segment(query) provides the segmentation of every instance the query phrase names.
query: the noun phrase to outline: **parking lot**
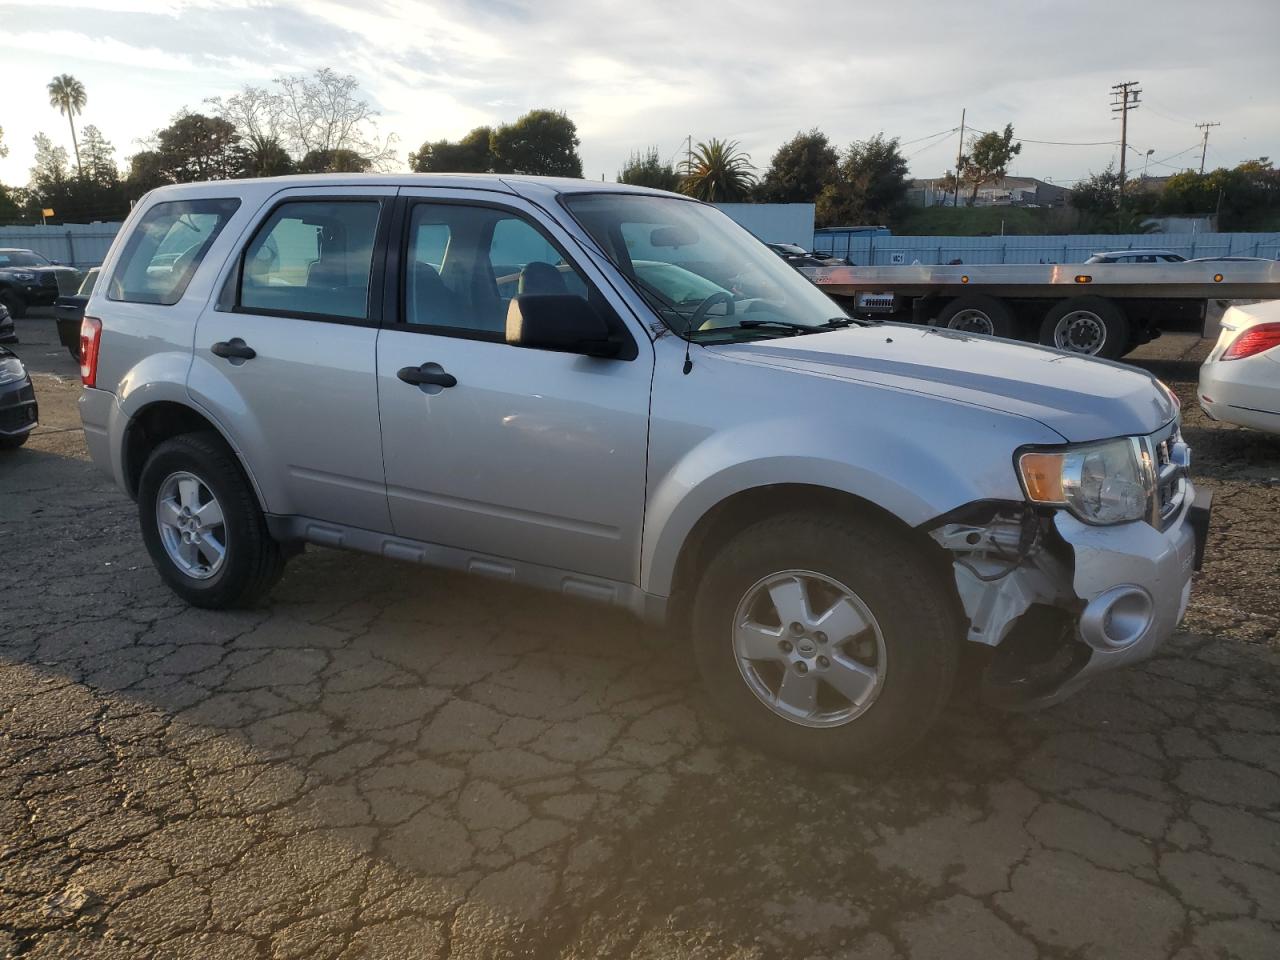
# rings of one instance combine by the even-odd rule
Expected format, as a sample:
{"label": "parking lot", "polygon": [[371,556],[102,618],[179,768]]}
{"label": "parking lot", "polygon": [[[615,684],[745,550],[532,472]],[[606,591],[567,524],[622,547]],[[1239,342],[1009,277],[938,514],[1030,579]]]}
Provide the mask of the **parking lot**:
{"label": "parking lot", "polygon": [[908,765],[858,776],[810,773],[741,748],[701,700],[692,656],[612,610],[366,556],[311,549],[293,561],[267,608],[224,614],[185,608],[152,572],[131,504],[88,462],[75,408],[79,380],[47,317],[19,320],[19,353],[33,372],[43,425],[25,448],[0,462],[0,957],[151,958],[554,957],[1147,958],[1271,960],[1280,955],[1280,439],[1206,422],[1193,401],[1199,342],[1168,338],[1147,347],[1144,363],[1180,392],[1197,481],[1216,490],[1215,525],[1184,629],[1157,659],[1099,682],[1072,701],[1041,714],[1007,716],[959,701]]}

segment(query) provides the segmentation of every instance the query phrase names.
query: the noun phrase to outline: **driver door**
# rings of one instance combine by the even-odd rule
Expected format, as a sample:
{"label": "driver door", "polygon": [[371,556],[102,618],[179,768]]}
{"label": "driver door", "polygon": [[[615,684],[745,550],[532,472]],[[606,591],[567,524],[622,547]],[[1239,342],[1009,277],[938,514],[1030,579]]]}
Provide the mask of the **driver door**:
{"label": "driver door", "polygon": [[[505,194],[423,188],[402,190],[404,227],[398,254],[398,316],[380,332],[377,353],[380,413],[389,510],[396,535],[466,551],[465,567],[525,580],[515,564],[532,564],[627,583],[637,583],[644,506],[649,404],[653,357],[651,342],[593,265],[569,256],[572,240],[524,200]],[[627,345],[618,358],[597,358],[506,344],[505,313],[513,295],[581,295],[606,317]],[[406,383],[398,372],[426,364],[451,385]]]}

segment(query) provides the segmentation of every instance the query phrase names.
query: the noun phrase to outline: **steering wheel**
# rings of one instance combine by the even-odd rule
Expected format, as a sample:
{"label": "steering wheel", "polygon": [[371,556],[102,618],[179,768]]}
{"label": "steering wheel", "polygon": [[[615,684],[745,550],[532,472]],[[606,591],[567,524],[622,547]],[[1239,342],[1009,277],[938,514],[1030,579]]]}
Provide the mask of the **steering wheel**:
{"label": "steering wheel", "polygon": [[726,304],[726,316],[732,316],[735,311],[734,299],[730,293],[722,290],[711,294],[702,301],[695,310],[684,332],[690,333],[699,329],[711,307],[722,302]]}

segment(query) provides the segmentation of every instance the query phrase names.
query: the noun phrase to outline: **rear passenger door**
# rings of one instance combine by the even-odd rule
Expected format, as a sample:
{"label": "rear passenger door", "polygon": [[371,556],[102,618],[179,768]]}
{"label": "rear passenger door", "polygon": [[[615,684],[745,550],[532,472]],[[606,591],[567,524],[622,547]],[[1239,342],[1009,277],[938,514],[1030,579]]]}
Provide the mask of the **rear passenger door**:
{"label": "rear passenger door", "polygon": [[298,189],[277,194],[241,238],[236,257],[224,268],[218,299],[205,310],[198,322],[188,388],[194,399],[211,412],[250,464],[269,513],[304,516],[384,532],[390,530],[382,465],[376,374],[376,342],[382,306],[383,248],[395,187]]}

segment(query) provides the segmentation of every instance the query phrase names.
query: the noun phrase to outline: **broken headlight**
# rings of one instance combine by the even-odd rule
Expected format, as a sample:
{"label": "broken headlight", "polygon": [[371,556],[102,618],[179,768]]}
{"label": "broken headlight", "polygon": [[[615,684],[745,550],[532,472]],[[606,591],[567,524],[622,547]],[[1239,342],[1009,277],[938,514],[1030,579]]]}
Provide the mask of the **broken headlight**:
{"label": "broken headlight", "polygon": [[1085,523],[1104,525],[1142,519],[1147,515],[1154,490],[1153,472],[1148,453],[1141,443],[1132,437],[1054,449],[1041,449],[1021,452],[1017,458],[1020,479],[1029,500],[1039,504],[1064,506]]}

